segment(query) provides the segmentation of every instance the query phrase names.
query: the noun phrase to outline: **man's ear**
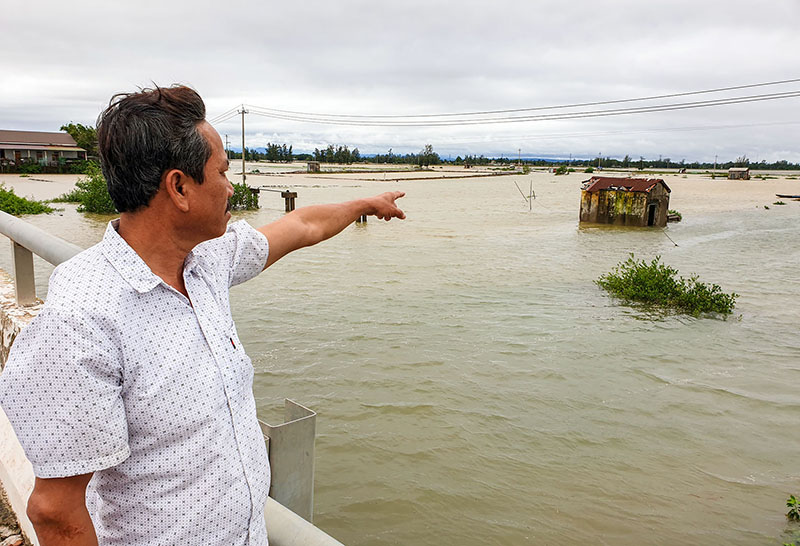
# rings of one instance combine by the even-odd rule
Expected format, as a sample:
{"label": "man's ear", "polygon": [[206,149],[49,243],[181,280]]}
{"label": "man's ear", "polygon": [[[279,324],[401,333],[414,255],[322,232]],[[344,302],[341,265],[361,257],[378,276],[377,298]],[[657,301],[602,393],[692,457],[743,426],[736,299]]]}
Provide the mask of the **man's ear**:
{"label": "man's ear", "polygon": [[187,197],[187,189],[189,181],[189,177],[179,169],[172,169],[165,172],[162,178],[162,182],[163,188],[166,192],[170,200],[176,208],[182,212],[188,212],[189,208],[189,203]]}

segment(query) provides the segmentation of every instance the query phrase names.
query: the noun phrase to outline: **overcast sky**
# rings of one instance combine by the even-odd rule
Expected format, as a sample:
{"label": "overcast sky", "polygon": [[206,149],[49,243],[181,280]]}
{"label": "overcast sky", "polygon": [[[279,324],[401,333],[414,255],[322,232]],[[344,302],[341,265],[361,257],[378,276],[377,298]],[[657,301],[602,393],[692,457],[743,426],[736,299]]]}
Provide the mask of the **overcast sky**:
{"label": "overcast sky", "polygon": [[[278,109],[339,114],[428,114],[536,107],[629,98],[800,78],[800,0],[670,0],[601,2],[584,0],[526,1],[401,1],[209,2],[204,1],[72,2],[41,0],[32,10],[2,10],[0,46],[3,56],[0,92],[0,129],[55,131],[68,121],[92,125],[112,94],[152,84],[188,83],[204,97],[210,119],[241,103]],[[248,148],[274,142],[292,144],[296,153],[335,143],[358,147],[362,153],[415,152],[428,142],[444,157],[469,154],[572,157],[621,156],[726,161],[745,154],[752,160],[800,160],[800,97],[778,100],[677,111],[584,119],[451,127],[349,127],[280,120],[249,114],[245,118]],[[693,100],[800,90],[796,83],[683,99]],[[240,117],[216,126],[237,148],[241,140]]]}

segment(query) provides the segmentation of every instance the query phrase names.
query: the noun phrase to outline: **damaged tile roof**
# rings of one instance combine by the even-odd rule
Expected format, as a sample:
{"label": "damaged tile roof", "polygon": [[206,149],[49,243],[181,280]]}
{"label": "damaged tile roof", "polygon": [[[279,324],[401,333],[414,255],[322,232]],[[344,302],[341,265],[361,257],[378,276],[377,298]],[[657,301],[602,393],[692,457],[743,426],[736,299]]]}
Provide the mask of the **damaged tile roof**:
{"label": "damaged tile roof", "polygon": [[593,177],[583,183],[583,189],[588,192],[593,192],[607,190],[616,191],[649,192],[659,183],[663,184],[667,192],[672,192],[663,179],[649,178],[651,179],[637,178],[599,177]]}

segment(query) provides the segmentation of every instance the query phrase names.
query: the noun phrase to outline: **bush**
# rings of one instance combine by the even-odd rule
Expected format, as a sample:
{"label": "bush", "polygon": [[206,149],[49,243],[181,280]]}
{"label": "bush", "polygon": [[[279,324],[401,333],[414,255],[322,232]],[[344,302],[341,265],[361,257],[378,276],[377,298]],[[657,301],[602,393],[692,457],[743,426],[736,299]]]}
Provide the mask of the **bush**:
{"label": "bush", "polygon": [[40,174],[42,171],[41,165],[33,160],[25,159],[27,160],[21,160],[18,167],[18,171],[23,174]]}
{"label": "bush", "polygon": [[790,495],[789,499],[787,500],[786,505],[789,509],[786,515],[789,520],[796,521],[800,521],[800,501],[794,495]]}
{"label": "bush", "polygon": [[76,188],[69,192],[61,195],[55,198],[50,200],[50,202],[59,203],[80,203],[82,191]]}
{"label": "bush", "polygon": [[70,174],[89,174],[90,165],[94,164],[94,162],[87,160],[80,160],[76,161],[72,161],[67,164],[67,172]]}
{"label": "bush", "polygon": [[4,185],[0,185],[0,210],[13,215],[18,216],[26,214],[30,214],[51,213],[53,209],[40,201],[30,200],[16,195],[13,189],[7,189]]}
{"label": "bush", "polygon": [[612,272],[601,276],[595,283],[616,297],[632,302],[669,309],[697,316],[703,313],[712,313],[731,314],[738,294],[725,294],[717,284],[707,285],[698,281],[696,275],[689,278],[677,277],[677,270],[659,262],[661,257],[657,257],[648,265],[644,260],[636,261],[632,253],[627,260],[617,265]]}
{"label": "bush", "polygon": [[682,220],[682,214],[678,211],[674,209],[669,209],[668,212],[669,215],[673,215],[677,216],[679,221]]}
{"label": "bush", "polygon": [[259,195],[251,191],[249,187],[244,183],[233,183],[234,195],[230,198],[231,208],[233,210],[254,210],[259,208]]}
{"label": "bush", "polygon": [[62,195],[52,201],[57,202],[75,202],[79,203],[78,211],[102,214],[112,214],[116,212],[116,208],[111,199],[108,190],[107,184],[97,163],[89,161],[86,166],[87,178],[80,180],[75,184],[76,188],[70,192]]}
{"label": "bush", "polygon": [[567,174],[568,170],[568,168],[566,165],[562,165],[555,169],[554,174],[557,175],[563,175]]}
{"label": "bush", "polygon": [[594,172],[594,168],[590,166],[591,167],[587,167],[584,171],[584,173],[592,173]]}

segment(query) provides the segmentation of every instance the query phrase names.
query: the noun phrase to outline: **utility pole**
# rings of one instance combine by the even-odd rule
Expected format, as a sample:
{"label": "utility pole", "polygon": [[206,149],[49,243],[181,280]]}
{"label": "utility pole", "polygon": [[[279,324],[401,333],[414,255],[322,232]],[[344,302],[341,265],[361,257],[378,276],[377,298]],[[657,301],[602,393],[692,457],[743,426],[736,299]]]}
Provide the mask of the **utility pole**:
{"label": "utility pole", "polygon": [[225,144],[226,158],[230,159],[229,148],[229,141],[227,133],[225,136]]}
{"label": "utility pole", "polygon": [[715,154],[714,170],[716,171],[717,167],[717,160],[718,156]]}
{"label": "utility pole", "polygon": [[521,149],[522,148],[518,149],[518,165],[521,165]]}
{"label": "utility pole", "polygon": [[245,114],[248,113],[245,109],[243,103],[242,106],[241,112],[242,120],[242,183],[244,184],[246,179],[245,170]]}

